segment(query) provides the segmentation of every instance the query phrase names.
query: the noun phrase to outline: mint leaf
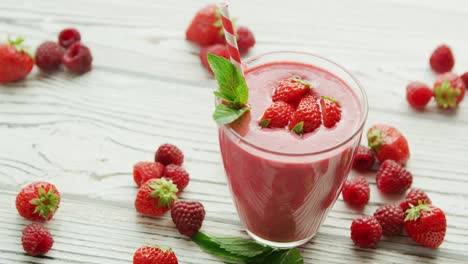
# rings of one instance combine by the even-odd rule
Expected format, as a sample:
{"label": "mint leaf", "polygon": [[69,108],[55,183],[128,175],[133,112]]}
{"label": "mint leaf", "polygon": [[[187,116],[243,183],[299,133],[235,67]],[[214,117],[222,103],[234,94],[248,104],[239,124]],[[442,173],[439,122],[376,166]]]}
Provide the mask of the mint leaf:
{"label": "mint leaf", "polygon": [[206,252],[226,259],[238,261],[243,261],[244,257],[234,254],[222,248],[221,247],[218,242],[214,241],[212,238],[205,234],[201,232],[199,232],[192,236],[192,241],[196,243],[202,250]]}
{"label": "mint leaf", "polygon": [[219,86],[219,92],[214,93],[216,96],[225,100],[231,103],[232,107],[238,109],[243,108],[248,101],[248,88],[245,79],[240,71],[228,60],[223,57],[217,56],[210,53],[207,56],[210,65],[214,73]]}
{"label": "mint leaf", "polygon": [[293,248],[295,249],[283,250],[275,250],[271,252],[258,256],[250,260],[246,261],[247,264],[301,264],[305,263],[298,249]]}
{"label": "mint leaf", "polygon": [[242,116],[246,111],[250,110],[250,107],[246,107],[239,109],[232,108],[228,106],[223,104],[218,104],[213,114],[213,118],[215,122],[221,125],[229,124],[230,123]]}
{"label": "mint leaf", "polygon": [[251,240],[241,238],[233,237],[225,237],[227,238],[219,237],[211,237],[213,241],[217,242],[221,248],[233,254],[244,257],[251,258],[272,251],[272,248],[262,245]]}

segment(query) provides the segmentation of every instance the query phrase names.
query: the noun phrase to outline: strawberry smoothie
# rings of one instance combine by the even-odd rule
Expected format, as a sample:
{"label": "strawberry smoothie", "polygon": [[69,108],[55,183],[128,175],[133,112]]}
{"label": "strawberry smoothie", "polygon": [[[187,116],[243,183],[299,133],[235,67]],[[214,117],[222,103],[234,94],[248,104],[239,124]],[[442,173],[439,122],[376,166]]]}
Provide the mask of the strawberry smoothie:
{"label": "strawberry smoothie", "polygon": [[[253,108],[233,123],[219,128],[220,146],[228,182],[241,220],[250,235],[259,242],[278,247],[292,247],[305,243],[314,236],[329,210],[333,205],[350,170],[353,156],[359,144],[363,126],[367,113],[367,103],[365,95],[354,78],[339,66],[325,59],[308,54],[291,52],[274,52],[246,61],[244,67],[245,76],[249,89],[249,105]],[[342,113],[341,119],[334,128],[321,127],[310,133],[299,136],[283,128],[261,128],[258,124],[265,110],[272,102],[272,95],[278,82],[293,75],[312,82],[312,93],[330,96],[339,101]]]}

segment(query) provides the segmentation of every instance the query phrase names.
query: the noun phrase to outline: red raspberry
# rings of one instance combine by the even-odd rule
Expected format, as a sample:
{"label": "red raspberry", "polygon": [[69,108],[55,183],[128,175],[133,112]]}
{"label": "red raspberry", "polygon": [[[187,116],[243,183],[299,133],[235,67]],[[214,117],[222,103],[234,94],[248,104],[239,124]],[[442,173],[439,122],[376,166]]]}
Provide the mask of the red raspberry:
{"label": "red raspberry", "polygon": [[92,68],[92,62],[93,58],[90,51],[88,47],[78,42],[71,45],[65,53],[62,59],[63,64],[71,71],[78,73],[84,73],[90,71]]}
{"label": "red raspberry", "polygon": [[380,224],[382,228],[384,235],[388,236],[392,236],[400,234],[404,226],[404,221],[405,215],[402,209],[397,205],[383,205],[374,212],[374,216]]}
{"label": "red raspberry", "polygon": [[134,253],[133,260],[133,264],[178,264],[177,258],[174,252],[170,249],[166,249],[156,246],[142,246]]}
{"label": "red raspberry", "polygon": [[189,174],[181,167],[177,165],[173,164],[170,164],[165,167],[164,173],[164,177],[168,180],[172,180],[173,182],[177,187],[180,193],[181,192],[182,192],[188,184],[189,182]]}
{"label": "red raspberry", "polygon": [[465,88],[468,89],[468,72],[465,72],[465,73],[460,76],[460,77],[463,81],[464,85],[465,83]]}
{"label": "red raspberry", "polygon": [[59,206],[60,202],[60,194],[57,189],[53,184],[47,182],[43,182],[34,182],[26,186],[17,194],[16,199],[16,207],[19,214],[26,219],[34,221],[48,221],[52,218]]}
{"label": "red raspberry", "polygon": [[450,71],[453,67],[455,63],[455,62],[451,49],[446,45],[439,45],[433,52],[430,58],[430,64],[433,70],[438,73],[444,73]]}
{"label": "red raspberry", "polygon": [[426,84],[419,82],[412,82],[407,85],[407,91],[406,96],[408,103],[409,101],[410,106],[416,109],[424,109],[433,96],[433,92],[432,91]]}
{"label": "red raspberry", "polygon": [[367,204],[369,200],[370,196],[370,189],[369,185],[367,181],[364,177],[360,176],[347,181],[344,185],[342,190],[343,200],[348,203],[355,206],[362,206]]}
{"label": "red raspberry", "polygon": [[175,202],[175,203],[171,210],[171,215],[172,219],[180,233],[189,237],[191,237],[198,232],[202,225],[205,216],[205,212],[204,207],[201,203],[194,201],[182,201],[184,200]]}
{"label": "red raspberry", "polygon": [[164,144],[160,146],[156,152],[155,157],[155,161],[161,163],[165,165],[173,164],[181,166],[184,160],[184,156],[181,150],[174,145],[170,144]]}
{"label": "red raspberry", "polygon": [[373,166],[375,162],[375,158],[371,150],[365,146],[361,145],[358,149],[355,155],[353,163],[353,168],[357,170],[362,171],[370,170]]}
{"label": "red raspberry", "polygon": [[227,60],[229,57],[228,51],[225,45],[221,44],[215,44],[215,45],[204,47],[200,50],[199,56],[202,64],[210,73],[214,73],[213,72],[208,62],[207,56],[208,54],[209,53],[226,58]]}
{"label": "red raspberry", "polygon": [[68,28],[61,31],[59,35],[59,43],[62,47],[67,48],[69,47],[76,42],[80,41],[81,40],[81,36],[78,30],[72,28]]}
{"label": "red raspberry", "polygon": [[419,201],[423,201],[422,202],[427,204],[431,204],[431,200],[430,199],[425,192],[420,189],[415,188],[410,190],[410,191],[407,195],[404,201],[400,203],[400,206],[405,213],[407,211],[406,210],[410,208],[410,204],[414,205],[412,206],[417,206],[419,203]]}
{"label": "red raspberry", "polygon": [[385,160],[382,164],[376,175],[376,180],[377,186],[379,190],[385,193],[402,193],[411,187],[412,182],[413,178],[412,174],[396,162],[392,160]]}
{"label": "red raspberry", "polygon": [[353,221],[351,227],[351,239],[353,240],[354,244],[362,248],[372,248],[376,246],[381,239],[382,235],[382,228],[379,223],[374,217],[370,216],[365,216],[358,218]]}
{"label": "red raspberry", "polygon": [[262,128],[283,128],[287,126],[290,120],[292,115],[294,112],[294,108],[290,105],[284,102],[280,101],[278,102],[273,102],[265,111],[259,123]]}
{"label": "red raspberry", "polygon": [[139,187],[143,184],[150,179],[156,178],[160,178],[163,176],[164,170],[165,169],[164,165],[158,162],[140,162],[136,164],[135,163],[133,170],[133,172],[134,180],[138,187]]}
{"label": "red raspberry", "polygon": [[62,59],[64,52],[63,48],[55,42],[50,41],[46,41],[39,46],[36,51],[35,56],[35,62],[38,67],[42,70],[47,71],[57,70],[62,62]]}
{"label": "red raspberry", "polygon": [[41,225],[42,224],[32,223],[25,227],[22,232],[22,244],[23,248],[28,254],[33,256],[42,255],[46,254],[52,247],[54,241],[52,236],[48,229]]}
{"label": "red raspberry", "polygon": [[255,45],[255,38],[253,34],[247,27],[242,27],[242,26],[237,29],[237,41],[238,47],[240,52],[244,53],[246,52]]}

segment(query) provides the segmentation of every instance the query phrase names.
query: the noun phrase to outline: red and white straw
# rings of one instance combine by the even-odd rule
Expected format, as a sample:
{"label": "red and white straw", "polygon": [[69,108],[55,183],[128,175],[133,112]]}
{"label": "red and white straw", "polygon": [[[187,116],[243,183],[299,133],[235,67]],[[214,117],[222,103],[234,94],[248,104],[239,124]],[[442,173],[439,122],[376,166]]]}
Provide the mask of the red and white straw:
{"label": "red and white straw", "polygon": [[239,49],[237,45],[236,36],[231,18],[230,19],[228,4],[227,2],[223,2],[218,4],[218,6],[221,16],[222,23],[224,31],[225,38],[227,45],[227,47],[231,62],[242,72],[242,68]]}

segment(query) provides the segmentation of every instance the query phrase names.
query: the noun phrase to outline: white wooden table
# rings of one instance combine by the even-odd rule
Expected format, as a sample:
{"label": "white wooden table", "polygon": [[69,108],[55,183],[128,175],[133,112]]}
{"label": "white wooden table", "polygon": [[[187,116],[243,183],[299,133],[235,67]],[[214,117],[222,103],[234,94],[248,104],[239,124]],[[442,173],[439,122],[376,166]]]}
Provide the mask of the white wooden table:
{"label": "white wooden table", "polygon": [[[191,181],[182,198],[199,200],[206,206],[207,214],[203,230],[211,233],[244,236],[227,187],[218,147],[216,126],[211,119],[215,83],[200,65],[197,48],[184,40],[184,31],[195,11],[210,1],[116,0],[40,0],[32,1],[0,0],[0,36],[23,35],[32,48],[47,39],[54,39],[61,29],[70,26],[77,27],[94,54],[94,71],[82,76],[73,76],[64,72],[48,75],[35,71],[24,81],[0,87],[0,263],[130,263],[134,252],[143,242],[173,247],[181,263],[221,263],[218,259],[204,253],[192,242],[178,234],[168,214],[158,220],[138,216],[132,206],[136,192],[131,173],[133,163],[142,160],[152,160],[155,149],[162,143],[171,142],[181,147],[187,156],[185,165],[191,176]],[[369,97],[370,109],[367,127],[378,122],[391,124],[404,131],[410,143],[412,154],[408,167],[414,174],[414,185],[427,191],[433,202],[444,210],[448,219],[448,229],[445,241],[437,251],[420,247],[405,236],[383,240],[375,250],[355,249],[349,237],[349,227],[353,219],[364,213],[371,214],[380,205],[402,197],[383,197],[376,191],[374,177],[370,173],[371,201],[361,213],[347,207],[340,198],[315,238],[301,248],[306,263],[468,263],[468,156],[468,102],[464,102],[456,113],[445,114],[432,107],[426,113],[412,112],[404,98],[407,80],[419,80],[432,83],[434,76],[428,67],[428,57],[433,48],[443,42],[450,44],[457,55],[456,72],[468,71],[468,1],[392,0],[268,1],[232,1],[232,14],[239,18],[239,24],[248,25],[256,33],[257,45],[248,55],[255,55],[274,50],[295,50],[312,52],[331,58],[348,68],[364,85]],[[14,199],[21,186],[31,181],[40,179],[54,182],[63,195],[61,207],[53,221],[47,224],[55,238],[54,248],[44,257],[30,257],[22,251],[20,240],[22,228],[28,223],[15,212]]]}

